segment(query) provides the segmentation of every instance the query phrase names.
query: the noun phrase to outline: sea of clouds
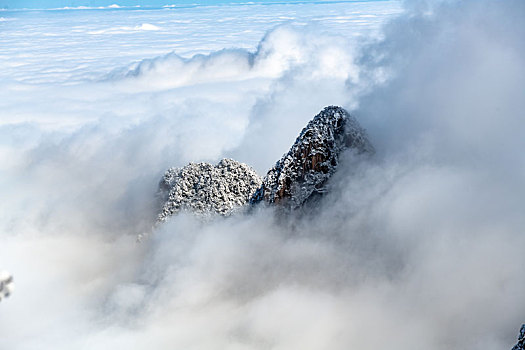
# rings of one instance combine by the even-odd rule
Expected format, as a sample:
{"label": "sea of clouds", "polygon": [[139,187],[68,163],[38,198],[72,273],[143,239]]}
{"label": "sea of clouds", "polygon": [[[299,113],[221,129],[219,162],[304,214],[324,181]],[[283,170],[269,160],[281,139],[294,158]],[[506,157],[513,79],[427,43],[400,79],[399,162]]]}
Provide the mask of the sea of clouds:
{"label": "sea of clouds", "polygon": [[[15,276],[16,290],[0,303],[0,348],[13,349],[422,349],[510,349],[525,315],[524,245],[525,208],[525,130],[523,86],[525,75],[525,3],[519,0],[481,1],[407,2],[403,13],[398,2],[248,5],[175,10],[81,10],[30,12],[2,11],[0,69],[0,265]],[[290,146],[301,129],[322,107],[332,104],[345,106],[366,127],[377,152],[373,160],[358,163],[348,154],[332,182],[333,190],[310,216],[283,218],[262,207],[250,215],[221,218],[204,223],[189,215],[180,215],[152,230],[158,206],[154,195],[165,168],[230,157],[253,166],[262,175]],[[150,234],[139,244],[135,239],[140,233]]]}

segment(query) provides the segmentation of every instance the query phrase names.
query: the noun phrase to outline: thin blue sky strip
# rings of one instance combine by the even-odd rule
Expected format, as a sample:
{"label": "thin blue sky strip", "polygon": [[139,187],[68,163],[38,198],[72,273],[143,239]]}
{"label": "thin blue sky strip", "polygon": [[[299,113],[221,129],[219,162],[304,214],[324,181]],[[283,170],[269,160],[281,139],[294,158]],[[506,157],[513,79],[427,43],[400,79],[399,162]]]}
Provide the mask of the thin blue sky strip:
{"label": "thin blue sky strip", "polygon": [[187,5],[191,4],[208,5],[213,5],[235,3],[257,3],[274,2],[293,3],[300,2],[304,3],[311,2],[326,2],[322,0],[287,0],[283,1],[245,0],[0,0],[0,8],[7,9],[44,9],[73,7],[108,7],[114,5],[125,7],[139,6],[142,7],[160,7],[168,5]]}

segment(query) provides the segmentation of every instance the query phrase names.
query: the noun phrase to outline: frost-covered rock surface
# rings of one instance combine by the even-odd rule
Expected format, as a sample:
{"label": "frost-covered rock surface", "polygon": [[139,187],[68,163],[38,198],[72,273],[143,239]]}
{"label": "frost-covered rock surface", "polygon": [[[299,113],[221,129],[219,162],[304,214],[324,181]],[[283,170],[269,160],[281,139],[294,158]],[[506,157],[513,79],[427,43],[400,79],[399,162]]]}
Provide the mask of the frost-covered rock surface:
{"label": "frost-covered rock surface", "polygon": [[182,210],[188,210],[197,214],[206,215],[216,213],[226,216],[248,203],[252,195],[261,184],[261,179],[255,171],[247,165],[231,159],[223,159],[216,165],[205,163],[191,163],[181,168],[171,168],[167,170],[159,185],[161,198],[165,201],[158,219],[160,221],[164,221],[170,216]]}
{"label": "frost-covered rock surface", "polygon": [[518,341],[516,345],[511,349],[514,350],[525,350],[525,325],[524,323],[521,327],[519,336],[518,337]]}
{"label": "frost-covered rock surface", "polygon": [[352,148],[358,153],[374,153],[373,147],[368,140],[365,130],[358,123],[356,119],[349,115],[347,111],[340,107],[330,106],[325,108],[309,122],[302,131],[291,148],[264,177],[263,183],[251,199],[251,203],[257,203],[263,201],[269,204],[280,204],[292,209],[302,206],[312,195],[326,192],[326,182],[336,170],[339,163],[340,153],[347,148]]}
{"label": "frost-covered rock surface", "polygon": [[315,194],[320,194],[327,191],[326,182],[336,172],[341,152],[349,147],[357,153],[374,153],[373,148],[368,139],[365,131],[347,111],[340,107],[330,106],[325,108],[308,123],[289,150],[267,174],[263,180],[248,165],[229,159],[224,159],[215,166],[207,163],[192,163],[182,168],[171,168],[165,174],[160,184],[160,191],[164,205],[158,219],[163,222],[170,216],[182,210],[188,210],[197,214],[206,215],[216,213],[227,216],[249,202],[253,204],[263,201],[269,204],[278,204],[293,209],[300,207]]}
{"label": "frost-covered rock surface", "polygon": [[0,272],[0,301],[4,298],[8,297],[12,292],[13,288],[13,277],[8,273],[4,271]]}

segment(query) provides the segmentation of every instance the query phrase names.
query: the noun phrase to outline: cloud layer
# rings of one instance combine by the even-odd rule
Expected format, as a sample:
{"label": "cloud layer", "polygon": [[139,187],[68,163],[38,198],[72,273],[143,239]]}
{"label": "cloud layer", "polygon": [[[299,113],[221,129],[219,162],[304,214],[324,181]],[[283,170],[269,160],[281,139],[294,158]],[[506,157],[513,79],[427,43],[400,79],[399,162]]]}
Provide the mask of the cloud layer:
{"label": "cloud layer", "polygon": [[[525,6],[519,1],[482,1],[416,6],[386,27],[384,39],[358,48],[348,38],[296,24],[278,27],[265,35],[256,51],[226,50],[188,59],[171,54],[116,71],[104,80],[68,86],[12,84],[9,91],[12,108],[0,128],[1,190],[7,200],[0,202],[0,262],[15,275],[17,292],[0,306],[0,337],[3,347],[15,349],[113,349],[117,348],[270,349],[419,349],[510,348],[523,319],[525,284],[522,253],[525,162],[520,152],[524,145],[521,88],[523,79]],[[367,128],[378,154],[372,162],[357,162],[348,154],[332,183],[335,189],[312,214],[283,219],[264,207],[249,216],[236,216],[203,223],[189,215],[180,215],[160,226],[142,244],[135,244],[135,235],[150,230],[157,205],[153,196],[160,176],[167,167],[230,156],[254,166],[261,174],[287,150],[302,127],[325,105],[342,104]]]}

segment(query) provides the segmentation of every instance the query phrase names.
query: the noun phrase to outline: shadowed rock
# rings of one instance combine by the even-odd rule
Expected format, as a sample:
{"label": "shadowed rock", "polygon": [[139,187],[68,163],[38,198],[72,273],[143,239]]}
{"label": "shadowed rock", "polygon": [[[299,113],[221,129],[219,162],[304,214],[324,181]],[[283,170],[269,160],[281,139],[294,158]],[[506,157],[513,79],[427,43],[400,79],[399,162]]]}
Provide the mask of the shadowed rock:
{"label": "shadowed rock", "polygon": [[226,216],[230,214],[247,203],[256,189],[261,186],[261,179],[251,167],[231,159],[223,159],[215,166],[208,163],[191,163],[181,168],[171,168],[167,170],[159,185],[160,199],[164,202],[161,212],[158,217],[158,221],[164,221],[170,216],[182,210],[188,210],[194,213],[205,216],[215,213]]}
{"label": "shadowed rock", "polygon": [[300,134],[290,149],[264,177],[262,185],[257,190],[250,201],[254,204],[263,201],[269,204],[278,204],[291,209],[295,209],[301,206],[312,196],[326,192],[326,182],[333,175],[337,168],[341,152],[346,149],[352,149],[357,153],[374,153],[373,147],[368,140],[365,130],[361,128],[356,119],[349,115],[347,111],[340,107],[331,106],[324,109],[310,121]]}

